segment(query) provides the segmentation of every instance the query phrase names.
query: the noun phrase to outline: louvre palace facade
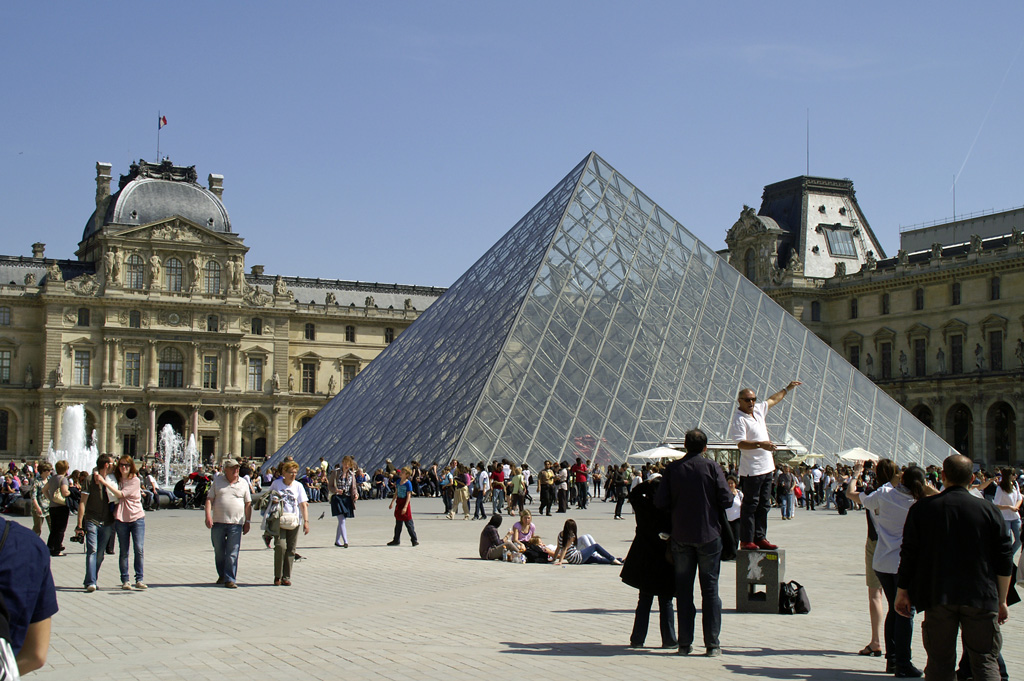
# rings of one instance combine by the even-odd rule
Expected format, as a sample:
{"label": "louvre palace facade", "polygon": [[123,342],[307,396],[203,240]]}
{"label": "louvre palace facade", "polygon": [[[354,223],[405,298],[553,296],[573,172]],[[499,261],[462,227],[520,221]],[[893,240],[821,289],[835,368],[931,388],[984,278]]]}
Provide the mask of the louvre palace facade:
{"label": "louvre palace facade", "polygon": [[958,451],[987,466],[1024,463],[1019,447],[1024,434],[1024,292],[1024,209],[989,213],[903,231],[898,254],[887,258],[857,203],[852,181],[803,176],[766,186],[759,211],[746,206],[726,236],[728,260],[740,271]]}
{"label": "louvre palace facade", "polygon": [[72,259],[47,257],[44,243],[32,244],[32,255],[0,255],[0,457],[31,458],[46,452],[50,442],[58,443],[64,406],[84,404],[88,431],[95,431],[99,451],[140,455],[156,452],[158,431],[170,423],[180,435],[194,435],[202,454],[217,461],[230,454],[261,457],[273,453],[439,297],[443,289],[266,274],[261,265],[246,266],[247,245],[233,226],[222,201],[223,176],[210,174],[206,188],[198,183],[196,169],[165,162],[133,164],[111,193],[111,164],[96,164],[96,204]]}

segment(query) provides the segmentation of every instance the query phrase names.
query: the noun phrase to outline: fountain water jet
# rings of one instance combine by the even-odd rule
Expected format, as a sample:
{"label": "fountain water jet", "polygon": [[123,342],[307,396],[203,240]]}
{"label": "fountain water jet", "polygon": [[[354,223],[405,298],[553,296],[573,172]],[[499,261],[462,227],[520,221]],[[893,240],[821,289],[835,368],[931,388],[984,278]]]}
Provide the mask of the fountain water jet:
{"label": "fountain water jet", "polygon": [[52,465],[61,460],[67,460],[69,464],[69,472],[76,470],[92,471],[99,453],[96,444],[96,434],[93,430],[91,445],[87,440],[85,407],[81,404],[67,406],[64,410],[58,447],[55,451],[51,440],[49,445],[47,459]]}

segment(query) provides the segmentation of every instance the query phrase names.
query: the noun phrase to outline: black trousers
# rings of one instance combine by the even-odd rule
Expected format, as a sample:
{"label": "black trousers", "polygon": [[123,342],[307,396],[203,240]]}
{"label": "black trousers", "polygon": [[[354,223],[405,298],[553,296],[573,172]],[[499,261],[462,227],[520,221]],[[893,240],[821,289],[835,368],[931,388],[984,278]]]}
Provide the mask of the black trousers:
{"label": "black trousers", "polygon": [[396,519],[394,537],[393,541],[397,543],[400,541],[401,532],[403,523],[408,532],[412,542],[417,543],[418,539],[415,531],[414,522],[411,520],[404,521]]}
{"label": "black trousers", "polygon": [[553,485],[541,485],[540,490],[540,505],[538,509],[538,515],[544,514],[546,509],[547,513],[550,514],[554,500],[554,490]]}
{"label": "black trousers", "polygon": [[[630,646],[639,647],[644,645],[649,625],[649,620],[655,593],[641,590],[639,594],[638,603],[636,608],[633,628],[630,638]],[[673,606],[673,596],[666,596],[658,595],[660,632],[662,647],[668,648],[677,646]]]}
{"label": "black trousers", "polygon": [[557,510],[558,513],[564,513],[567,511],[568,495],[568,491],[563,489],[559,488],[557,492],[558,509]]}
{"label": "black trousers", "polygon": [[769,510],[771,505],[772,473],[767,473],[757,476],[745,476],[740,479],[743,496],[741,507],[741,520],[740,533],[742,542],[755,542],[766,537]]}
{"label": "black trousers", "polygon": [[47,544],[51,556],[55,556],[63,549],[63,543],[69,519],[70,511],[66,504],[53,504],[50,508],[50,529],[48,537]]}
{"label": "black trousers", "polygon": [[876,569],[875,573],[882,585],[888,604],[888,610],[884,624],[885,656],[895,664],[897,670],[906,669],[912,666],[911,657],[911,644],[913,629],[913,619],[904,617],[895,611],[894,606],[897,590],[897,574],[879,572]]}

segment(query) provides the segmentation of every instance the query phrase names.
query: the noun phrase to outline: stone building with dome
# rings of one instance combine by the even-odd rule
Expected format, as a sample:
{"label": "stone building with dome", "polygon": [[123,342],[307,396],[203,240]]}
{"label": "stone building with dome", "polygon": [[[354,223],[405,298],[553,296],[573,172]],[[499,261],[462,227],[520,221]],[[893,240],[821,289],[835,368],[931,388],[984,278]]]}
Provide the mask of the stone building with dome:
{"label": "stone building with dome", "polygon": [[1024,208],[974,215],[902,231],[898,254],[887,257],[859,207],[851,180],[803,176],[766,186],[759,210],[746,206],[726,235],[727,250],[722,253],[732,264],[954,448],[985,466],[1024,464],[1020,446],[1024,432],[1024,328]]}
{"label": "stone building with dome", "polygon": [[44,243],[32,244],[32,256],[0,255],[0,457],[35,458],[59,441],[64,406],[84,404],[88,431],[95,431],[99,451],[141,455],[156,452],[158,434],[166,423],[185,436],[194,435],[202,455],[215,461],[229,455],[262,457],[274,452],[445,291],[440,288],[265,274],[262,265],[246,265],[248,247],[233,225],[222,201],[223,176],[210,174],[205,187],[198,182],[196,168],[140,161],[119,178],[117,190],[111,194],[111,164],[96,164],[96,204],[72,259],[46,257]]}

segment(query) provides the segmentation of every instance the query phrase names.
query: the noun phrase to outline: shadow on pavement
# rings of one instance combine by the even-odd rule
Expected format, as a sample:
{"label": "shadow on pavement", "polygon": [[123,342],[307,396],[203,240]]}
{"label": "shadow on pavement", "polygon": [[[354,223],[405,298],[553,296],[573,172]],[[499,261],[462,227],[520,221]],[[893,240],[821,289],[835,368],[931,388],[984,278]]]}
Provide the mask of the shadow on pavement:
{"label": "shadow on pavement", "polygon": [[571,642],[537,643],[499,642],[508,649],[499,651],[506,654],[539,655],[574,657],[611,657],[623,655],[651,654],[650,650],[631,649],[625,645],[609,645],[596,642]]}

